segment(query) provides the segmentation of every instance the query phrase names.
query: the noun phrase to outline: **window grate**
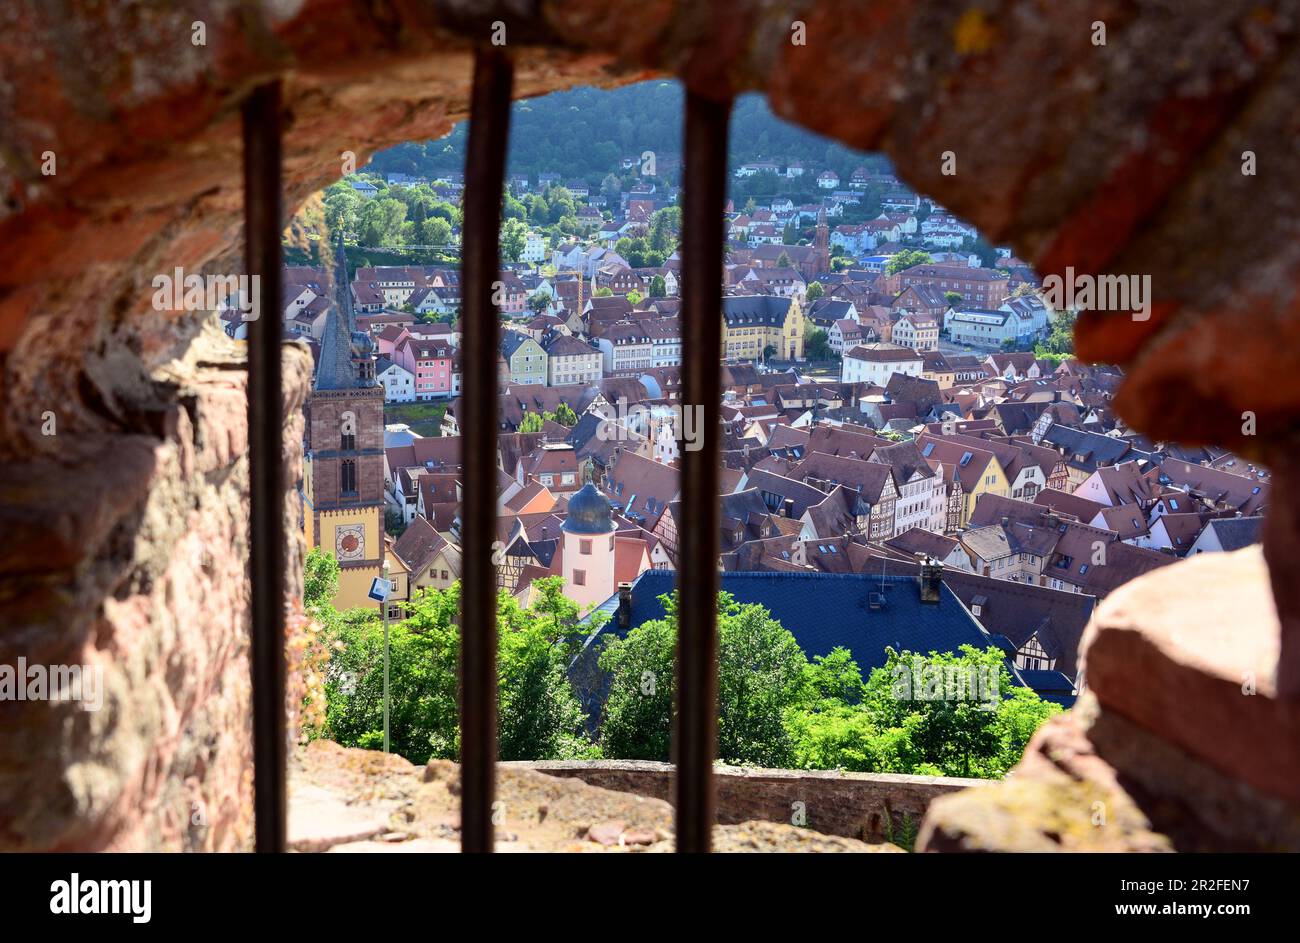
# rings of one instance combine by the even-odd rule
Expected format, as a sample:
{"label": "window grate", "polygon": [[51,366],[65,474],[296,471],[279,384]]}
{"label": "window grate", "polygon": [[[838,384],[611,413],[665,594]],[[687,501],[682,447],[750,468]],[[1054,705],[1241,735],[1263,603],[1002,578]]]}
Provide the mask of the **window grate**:
{"label": "window grate", "polygon": [[[715,815],[712,766],[716,755],[719,487],[721,333],[718,328],[730,97],[719,102],[688,91],[686,99],[682,257],[682,397],[703,409],[701,449],[683,452],[682,515],[693,524],[682,536],[678,570],[691,576],[681,581],[674,747],[677,851],[709,852]],[[464,559],[461,602],[461,745],[462,851],[492,851],[496,748],[496,575],[492,561],[495,520],[497,355],[500,329],[491,286],[499,277],[499,231],[514,67],[502,51],[484,47],[475,58],[465,187],[462,280],[465,373],[460,420],[465,478],[460,519]],[[243,105],[246,249],[248,274],[259,276],[259,310],[267,315],[248,324],[252,613],[252,642],[256,847],[260,853],[286,850],[287,808],[284,628],[284,481],[279,317],[282,273],[281,116],[279,82],[257,87]]]}
{"label": "window grate", "polygon": [[242,106],[246,270],[258,280],[257,311],[263,315],[248,322],[248,401],[250,494],[251,660],[254,751],[255,848],[259,852],[284,852],[287,838],[287,784],[286,775],[287,727],[285,706],[286,674],[284,642],[285,539],[281,340],[282,221],[280,87],[277,81],[256,88]]}
{"label": "window grate", "polygon": [[497,720],[496,688],[496,574],[492,563],[495,523],[497,354],[499,349],[499,319],[492,301],[492,283],[499,278],[499,230],[513,79],[512,62],[498,49],[483,49],[475,56],[465,184],[462,271],[464,376],[462,437],[464,480],[462,499],[461,678],[461,835],[463,852],[492,852]]}
{"label": "window grate", "polygon": [[687,90],[685,120],[681,303],[684,350],[682,380],[684,402],[702,407],[701,448],[683,453],[682,492],[684,520],[692,522],[682,535],[679,563],[679,620],[676,729],[673,745],[676,768],[676,845],[679,853],[709,852],[715,813],[712,767],[716,753],[718,643],[716,621],[716,600],[719,584],[717,556],[720,531],[719,487],[720,405],[719,366],[722,356],[722,333],[718,325],[723,266],[727,142],[731,100],[714,101]]}

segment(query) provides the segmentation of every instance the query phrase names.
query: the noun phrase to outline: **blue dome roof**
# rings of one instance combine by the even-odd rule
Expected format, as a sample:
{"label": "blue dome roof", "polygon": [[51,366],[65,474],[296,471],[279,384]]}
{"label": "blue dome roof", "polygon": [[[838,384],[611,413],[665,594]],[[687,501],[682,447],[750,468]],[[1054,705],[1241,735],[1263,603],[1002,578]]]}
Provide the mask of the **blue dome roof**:
{"label": "blue dome roof", "polygon": [[565,532],[579,534],[607,534],[615,529],[611,517],[609,501],[595,486],[592,482],[588,481],[580,490],[569,499],[567,517],[561,529]]}

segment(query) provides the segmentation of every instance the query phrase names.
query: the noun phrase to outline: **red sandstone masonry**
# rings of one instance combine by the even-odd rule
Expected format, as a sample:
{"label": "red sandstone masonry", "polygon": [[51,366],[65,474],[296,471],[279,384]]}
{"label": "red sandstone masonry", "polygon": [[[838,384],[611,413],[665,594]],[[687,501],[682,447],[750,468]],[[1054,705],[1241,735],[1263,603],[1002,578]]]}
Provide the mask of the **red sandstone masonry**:
{"label": "red sandstone masonry", "polygon": [[[888,840],[891,819],[894,841],[900,841],[907,828],[918,828],[930,803],[938,796],[989,783],[985,780],[902,775],[768,769],[715,766],[718,823],[726,825],[758,820],[792,825],[799,810],[806,815],[806,827],[824,833],[875,842]],[[505,767],[532,769],[552,776],[577,778],[593,786],[672,801],[673,764],[635,760],[543,761],[501,763]]]}

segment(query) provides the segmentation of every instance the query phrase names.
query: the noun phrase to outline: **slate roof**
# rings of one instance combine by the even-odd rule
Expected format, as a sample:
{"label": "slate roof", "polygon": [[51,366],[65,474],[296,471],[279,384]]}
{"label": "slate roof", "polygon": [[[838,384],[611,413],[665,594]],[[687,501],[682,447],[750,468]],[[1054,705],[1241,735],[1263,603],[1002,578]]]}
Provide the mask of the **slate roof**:
{"label": "slate roof", "polygon": [[791,305],[791,299],[772,295],[753,295],[723,297],[723,316],[728,326],[732,327],[749,324],[761,324],[769,326],[783,326]]}
{"label": "slate roof", "polygon": [[[874,576],[804,572],[730,572],[721,574],[721,588],[742,604],[759,603],[794,636],[807,656],[828,655],[834,647],[848,647],[865,679],[872,669],[885,666],[885,647],[922,653],[954,651],[965,643],[984,649],[995,643],[946,585],[937,604],[922,604],[914,576]],[[629,631],[650,620],[663,618],[665,612],[658,597],[675,590],[675,572],[649,569],[633,583]],[[590,637],[585,648],[592,648],[600,638],[612,633],[624,637],[616,618],[611,618],[596,635]],[[596,609],[614,615],[618,609],[617,594]],[[869,609],[869,596],[883,592],[885,602],[881,609]]]}
{"label": "slate roof", "polygon": [[1261,541],[1260,531],[1263,519],[1261,516],[1235,518],[1213,519],[1206,526],[1213,529],[1224,551],[1228,553]]}
{"label": "slate roof", "polygon": [[[950,590],[969,607],[980,606],[981,611],[977,618],[987,631],[1014,650],[1023,645],[1036,634],[1049,656],[1056,659],[1056,668],[1071,678],[1078,674],[1077,656],[1080,640],[1097,601],[1093,595],[983,576],[957,569],[945,568],[942,575],[945,588]],[[857,572],[873,574],[878,580],[882,567],[886,573],[916,573],[918,569],[914,559],[904,562],[872,558]]]}
{"label": "slate roof", "polygon": [[336,246],[334,273],[335,302],[326,315],[315,381],[315,390],[337,390],[374,385],[360,379],[352,358],[353,334],[357,330],[353,314],[351,288],[347,279],[347,266],[341,231]]}
{"label": "slate roof", "polygon": [[1037,693],[1044,700],[1056,703],[1067,709],[1074,705],[1076,698],[1076,689],[1071,679],[1061,672],[1053,670],[1035,670],[1021,669],[1021,675],[1027,685]]}
{"label": "slate roof", "polygon": [[[1063,454],[1068,463],[1089,471],[1095,470],[1098,466],[1115,464],[1123,458],[1134,459],[1143,458],[1154,460],[1155,456],[1132,448],[1127,440],[1070,428],[1053,423],[1042,437],[1042,442],[1058,448]],[[1076,455],[1082,457],[1075,460]]]}

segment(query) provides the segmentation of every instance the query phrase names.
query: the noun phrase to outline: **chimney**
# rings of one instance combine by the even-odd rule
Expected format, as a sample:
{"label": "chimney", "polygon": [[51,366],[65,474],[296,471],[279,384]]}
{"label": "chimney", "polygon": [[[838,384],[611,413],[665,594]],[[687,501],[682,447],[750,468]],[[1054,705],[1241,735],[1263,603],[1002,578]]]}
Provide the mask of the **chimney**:
{"label": "chimney", "polygon": [[938,605],[941,594],[943,566],[939,561],[928,555],[923,555],[920,565],[919,583],[920,589],[920,602]]}
{"label": "chimney", "polygon": [[630,626],[632,598],[632,584],[628,582],[622,582],[618,584],[619,601],[617,612],[617,623],[620,630],[626,631]]}

